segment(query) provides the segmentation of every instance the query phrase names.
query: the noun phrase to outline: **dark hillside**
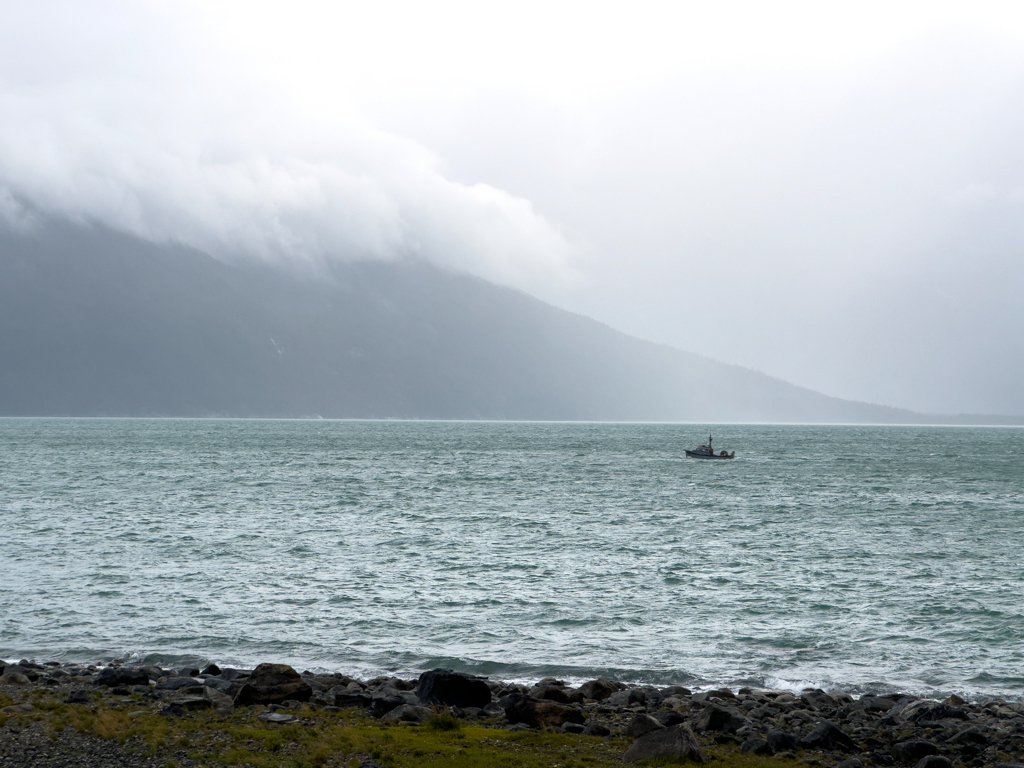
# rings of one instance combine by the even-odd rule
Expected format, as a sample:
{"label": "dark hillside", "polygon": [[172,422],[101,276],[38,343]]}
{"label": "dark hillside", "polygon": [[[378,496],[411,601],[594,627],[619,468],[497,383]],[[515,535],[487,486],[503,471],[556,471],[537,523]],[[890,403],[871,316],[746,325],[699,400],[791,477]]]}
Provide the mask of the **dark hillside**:
{"label": "dark hillside", "polygon": [[357,263],[336,265],[330,274],[297,278],[269,268],[234,268],[188,248],[154,244],[107,230],[52,225],[31,236],[0,234],[0,415],[322,416],[327,417],[859,422],[921,421],[925,418],[905,411],[833,399],[753,372],[629,337],[590,319],[555,308],[520,292],[418,263]]}

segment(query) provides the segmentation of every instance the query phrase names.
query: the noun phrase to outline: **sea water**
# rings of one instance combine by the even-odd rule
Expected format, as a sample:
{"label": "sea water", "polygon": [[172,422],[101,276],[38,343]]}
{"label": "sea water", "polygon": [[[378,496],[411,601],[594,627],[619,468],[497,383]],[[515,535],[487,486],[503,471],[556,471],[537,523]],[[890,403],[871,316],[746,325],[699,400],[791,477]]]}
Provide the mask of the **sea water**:
{"label": "sea water", "polygon": [[[1024,692],[1024,430],[1016,428],[242,420],[0,419],[0,657],[74,660],[141,659],[164,664],[206,661],[239,665],[276,661],[364,676],[447,666],[506,679],[611,677],[662,684],[845,688],[1021,697]],[[686,460],[683,449],[703,442],[711,429],[718,448],[737,451],[733,461]]]}

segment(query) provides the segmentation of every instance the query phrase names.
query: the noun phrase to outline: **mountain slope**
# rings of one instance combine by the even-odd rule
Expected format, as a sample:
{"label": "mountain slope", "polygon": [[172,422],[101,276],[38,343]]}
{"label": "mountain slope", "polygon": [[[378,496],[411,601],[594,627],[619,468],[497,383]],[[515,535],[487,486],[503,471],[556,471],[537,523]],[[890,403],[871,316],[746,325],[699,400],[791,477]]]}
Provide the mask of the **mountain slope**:
{"label": "mountain slope", "polygon": [[750,371],[626,336],[590,319],[562,311],[522,293],[419,263],[360,263],[335,265],[328,274],[297,278],[269,268],[234,268],[188,248],[153,244],[108,230],[52,224],[32,235],[0,234],[0,415],[304,416],[394,418],[862,422],[925,421],[912,412],[833,399]]}

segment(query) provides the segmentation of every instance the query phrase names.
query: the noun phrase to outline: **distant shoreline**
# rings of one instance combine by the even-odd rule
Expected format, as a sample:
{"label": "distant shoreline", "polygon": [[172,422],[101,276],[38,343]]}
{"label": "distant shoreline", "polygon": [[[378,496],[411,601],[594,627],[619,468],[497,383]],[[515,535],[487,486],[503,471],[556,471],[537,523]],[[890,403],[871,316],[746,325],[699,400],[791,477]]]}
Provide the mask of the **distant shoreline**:
{"label": "distant shoreline", "polygon": [[1024,427],[1024,416],[978,416],[970,415],[941,417],[926,414],[927,420],[902,422],[754,421],[656,421],[561,419],[527,419],[407,417],[327,417],[316,415],[301,416],[289,415],[274,416],[240,415],[78,415],[56,414],[33,415],[0,413],[0,420],[67,420],[96,421],[107,420],[132,421],[247,421],[393,423],[543,424],[615,425],[686,426],[733,426],[880,427]]}

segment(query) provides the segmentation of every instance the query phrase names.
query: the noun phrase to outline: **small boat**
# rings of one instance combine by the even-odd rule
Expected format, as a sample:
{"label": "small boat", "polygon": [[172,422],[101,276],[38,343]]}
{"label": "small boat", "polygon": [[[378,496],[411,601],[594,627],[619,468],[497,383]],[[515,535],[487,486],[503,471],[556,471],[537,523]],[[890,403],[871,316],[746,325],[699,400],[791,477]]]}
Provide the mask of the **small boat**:
{"label": "small boat", "polygon": [[707,444],[699,446],[692,450],[685,450],[685,457],[701,459],[731,459],[735,458],[735,451],[728,453],[723,450],[717,454],[713,451],[712,444],[712,438],[710,434]]}

